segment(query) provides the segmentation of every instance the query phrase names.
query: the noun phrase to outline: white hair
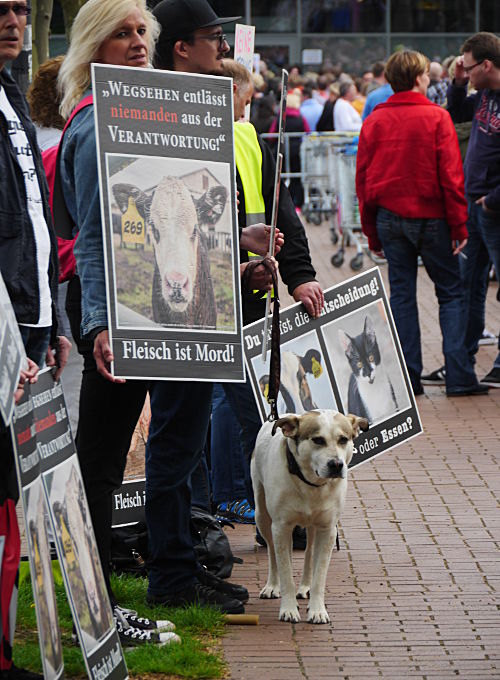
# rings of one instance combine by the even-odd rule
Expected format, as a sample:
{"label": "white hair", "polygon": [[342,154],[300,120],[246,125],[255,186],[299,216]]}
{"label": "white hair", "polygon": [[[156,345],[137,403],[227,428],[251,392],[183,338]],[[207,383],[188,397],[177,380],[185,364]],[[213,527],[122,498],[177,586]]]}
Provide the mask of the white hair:
{"label": "white hair", "polygon": [[113,32],[134,10],[139,9],[143,15],[146,28],[146,39],[151,57],[153,53],[154,45],[161,29],[153,14],[147,9],[146,0],[88,0],[80,9],[71,27],[70,45],[58,76],[58,86],[62,98],[60,108],[60,112],[63,118],[67,119],[76,105],[90,85],[90,65],[95,59],[102,44],[110,37]]}

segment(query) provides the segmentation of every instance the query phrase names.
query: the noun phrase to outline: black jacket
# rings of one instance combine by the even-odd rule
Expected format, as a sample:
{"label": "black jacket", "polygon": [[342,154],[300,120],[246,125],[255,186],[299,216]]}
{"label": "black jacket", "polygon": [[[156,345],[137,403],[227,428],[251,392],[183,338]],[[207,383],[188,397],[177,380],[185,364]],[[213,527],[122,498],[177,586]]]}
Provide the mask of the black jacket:
{"label": "black jacket", "polygon": [[[298,217],[288,189],[282,181],[280,191],[277,225],[284,235],[284,244],[276,258],[279,263],[279,270],[281,278],[287,286],[290,296],[298,285],[315,280],[316,274],[312,264],[306,235],[303,225]],[[266,223],[271,225],[275,172],[275,162],[273,153],[267,144],[257,134],[262,153],[262,191],[265,204]],[[243,320],[245,325],[264,317],[266,300],[261,293],[249,294],[243,291]],[[240,230],[246,226],[246,214],[243,187],[237,172],[237,187],[239,192],[238,221]],[[242,262],[248,261],[248,255],[246,251],[240,251],[240,258]]]}
{"label": "black jacket", "polygon": [[[9,139],[7,120],[0,109],[0,270],[8,291],[18,323],[34,324],[38,323],[40,310],[39,289],[35,236],[28,210],[24,177]],[[30,119],[27,103],[11,76],[3,69],[0,73],[0,83],[4,88],[10,103],[23,125],[33,153],[33,158],[42,197],[44,214],[49,230],[51,245],[49,276],[53,304],[52,309],[52,342],[57,330],[55,307],[57,299],[58,271],[57,242],[53,227],[48,201],[48,190],[40,152],[37,144],[35,129]]]}

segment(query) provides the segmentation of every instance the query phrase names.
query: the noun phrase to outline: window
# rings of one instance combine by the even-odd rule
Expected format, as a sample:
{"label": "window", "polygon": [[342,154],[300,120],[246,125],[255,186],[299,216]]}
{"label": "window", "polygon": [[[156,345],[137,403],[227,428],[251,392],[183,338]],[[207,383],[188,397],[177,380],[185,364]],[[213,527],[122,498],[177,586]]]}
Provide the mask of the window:
{"label": "window", "polygon": [[[474,32],[475,3],[471,0],[391,0],[391,32],[425,32],[429,33],[442,32]],[[496,4],[496,0],[491,0],[492,4]]]}
{"label": "window", "polygon": [[251,24],[255,25],[256,29],[256,35],[260,32],[295,32],[297,28],[297,6],[295,0],[251,0]]}
{"label": "window", "polygon": [[302,9],[302,31],[315,33],[334,32],[385,32],[385,19],[386,11],[385,0],[304,0],[301,5]]}

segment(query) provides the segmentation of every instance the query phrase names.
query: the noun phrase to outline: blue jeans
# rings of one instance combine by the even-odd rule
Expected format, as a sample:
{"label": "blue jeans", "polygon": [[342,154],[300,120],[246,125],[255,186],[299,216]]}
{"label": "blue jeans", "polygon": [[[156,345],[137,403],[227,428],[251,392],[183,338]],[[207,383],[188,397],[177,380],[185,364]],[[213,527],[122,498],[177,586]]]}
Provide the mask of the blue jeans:
{"label": "blue jeans", "polygon": [[439,306],[439,319],[443,341],[442,347],[445,360],[447,393],[457,392],[475,385],[477,381],[470,358],[465,346],[464,295],[457,256],[453,256],[449,229],[444,219],[417,219],[403,218],[383,208],[379,208],[377,214],[377,231],[389,266],[390,303],[413,389],[419,387],[422,367],[421,343],[417,302],[417,279],[418,255],[420,255],[429,276],[434,284]]}
{"label": "blue jeans", "polygon": [[152,595],[174,594],[193,585],[199,569],[194,550],[190,528],[191,514],[191,499],[190,478],[202,455],[207,434],[211,407],[212,383],[196,382],[155,381],[150,384],[151,420],[146,452],[146,518],[148,527],[150,548],[148,592]]}
{"label": "blue jeans", "polygon": [[[498,276],[500,272],[500,213],[488,213],[473,201],[469,201],[469,214],[467,226],[469,233],[468,241],[464,253],[468,259],[461,259],[460,266],[465,292],[466,347],[472,356],[477,352],[478,346],[485,324],[485,303],[490,265],[492,261]],[[494,367],[500,367],[500,338],[499,340],[499,353],[494,363]],[[500,299],[500,288],[497,292],[497,300]]]}
{"label": "blue jeans", "polygon": [[51,327],[31,327],[19,325],[20,334],[28,357],[38,365],[41,370],[44,367],[46,354],[48,349],[51,333]]}
{"label": "blue jeans", "polygon": [[241,428],[241,445],[243,450],[245,473],[246,497],[253,508],[255,505],[250,473],[250,460],[255,444],[256,438],[262,424],[251,385],[249,379],[244,383],[224,383],[223,388],[229,403],[238,421]]}
{"label": "blue jeans", "polygon": [[245,460],[240,441],[241,433],[241,428],[227,399],[222,384],[215,384],[213,393],[212,406],[211,435],[211,455],[212,489],[213,500],[215,505],[225,501],[246,499],[245,468]]}

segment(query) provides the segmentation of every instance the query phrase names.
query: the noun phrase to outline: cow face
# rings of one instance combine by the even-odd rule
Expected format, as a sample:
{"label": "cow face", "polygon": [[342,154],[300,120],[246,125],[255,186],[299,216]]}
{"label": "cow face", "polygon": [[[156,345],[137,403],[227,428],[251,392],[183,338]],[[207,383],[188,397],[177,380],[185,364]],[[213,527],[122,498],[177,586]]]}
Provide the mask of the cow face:
{"label": "cow face", "polygon": [[138,188],[131,185],[119,184],[113,186],[113,193],[122,213],[126,212],[129,197],[133,198],[139,211],[144,217],[149,227],[157,266],[160,277],[163,298],[172,311],[183,313],[192,301],[198,266],[200,231],[200,226],[204,224],[213,224],[220,219],[227,199],[227,190],[221,186],[211,188],[196,202],[186,185],[181,179],[166,176],[161,179],[152,195],[148,196]]}

